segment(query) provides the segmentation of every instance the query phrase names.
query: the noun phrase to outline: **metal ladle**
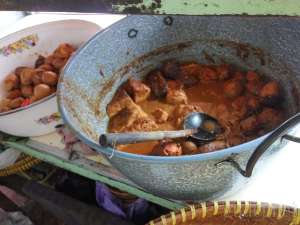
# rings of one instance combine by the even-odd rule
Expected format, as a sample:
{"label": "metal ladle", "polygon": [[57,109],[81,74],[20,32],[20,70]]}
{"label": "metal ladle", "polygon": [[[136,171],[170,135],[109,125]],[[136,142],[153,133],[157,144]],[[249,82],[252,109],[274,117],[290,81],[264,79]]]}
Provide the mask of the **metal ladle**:
{"label": "metal ladle", "polygon": [[194,112],[186,116],[184,120],[183,126],[184,130],[168,131],[162,131],[140,132],[114,133],[108,133],[100,135],[99,142],[101,146],[105,147],[109,146],[113,146],[121,144],[125,144],[143,142],[148,141],[161,140],[167,138],[175,138],[188,137],[190,136],[194,139],[200,141],[211,141],[215,139],[217,134],[221,132],[221,127],[217,120],[207,114],[199,112]]}

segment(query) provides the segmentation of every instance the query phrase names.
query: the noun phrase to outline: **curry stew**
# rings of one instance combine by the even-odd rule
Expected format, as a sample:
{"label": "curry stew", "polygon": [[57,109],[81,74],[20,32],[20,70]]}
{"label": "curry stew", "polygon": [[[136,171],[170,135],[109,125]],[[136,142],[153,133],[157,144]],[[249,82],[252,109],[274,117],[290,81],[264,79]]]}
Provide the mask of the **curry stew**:
{"label": "curry stew", "polygon": [[222,126],[222,133],[217,136],[216,140],[208,143],[195,142],[189,138],[183,139],[155,141],[117,146],[119,150],[137,154],[172,156],[205,153],[240,144],[256,138],[278,126],[284,120],[284,111],[281,104],[283,97],[279,83],[269,79],[254,71],[241,71],[230,65],[205,65],[193,62],[186,63],[180,63],[174,60],[168,60],[163,66],[148,73],[144,80],[129,79],[119,87],[113,98],[106,108],[109,119],[108,132],[154,131],[163,130],[177,130],[182,129],[182,123],[185,117],[192,112],[204,112],[216,118]]}

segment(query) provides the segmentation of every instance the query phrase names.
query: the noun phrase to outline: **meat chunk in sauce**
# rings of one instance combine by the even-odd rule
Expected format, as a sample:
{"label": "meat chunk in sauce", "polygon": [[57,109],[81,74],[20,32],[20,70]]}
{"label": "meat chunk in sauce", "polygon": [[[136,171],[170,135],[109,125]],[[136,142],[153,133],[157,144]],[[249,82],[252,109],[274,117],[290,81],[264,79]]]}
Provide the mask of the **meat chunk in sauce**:
{"label": "meat chunk in sauce", "polygon": [[107,113],[110,118],[112,117],[125,108],[131,108],[135,106],[137,106],[136,105],[126,91],[122,88],[119,88],[110,103],[108,104],[106,109]]}
{"label": "meat chunk in sauce", "polygon": [[233,80],[229,80],[224,83],[224,92],[225,96],[232,98],[233,98],[237,97],[241,95],[244,89],[243,83],[237,80],[231,79]]}
{"label": "meat chunk in sauce", "polygon": [[239,81],[244,84],[246,82],[246,78],[244,73],[240,71],[235,71],[232,77],[233,80],[235,80]]}
{"label": "meat chunk in sauce", "polygon": [[252,71],[248,71],[246,75],[246,78],[248,82],[252,82],[257,83],[261,81],[260,77],[256,72]]}
{"label": "meat chunk in sauce", "polygon": [[164,77],[162,72],[158,70],[154,70],[149,73],[146,78],[146,82],[149,86],[151,90],[151,91],[155,97],[160,98],[165,97],[167,93],[167,82],[165,78]]}
{"label": "meat chunk in sauce", "polygon": [[241,121],[240,124],[241,129],[244,133],[249,134],[257,130],[259,125],[259,123],[257,117],[254,115],[251,116]]}
{"label": "meat chunk in sauce", "polygon": [[187,76],[191,77],[195,77],[195,78],[199,77],[201,73],[202,67],[200,64],[191,62],[192,63],[184,63],[180,65],[180,72],[181,76],[183,76],[187,77]]}
{"label": "meat chunk in sauce", "polygon": [[198,147],[198,152],[201,153],[206,153],[215,151],[219,149],[223,149],[227,147],[226,142],[222,140],[217,140],[215,141],[214,141],[204,145]]}
{"label": "meat chunk in sauce", "polygon": [[246,96],[239,96],[239,97],[235,99],[232,103],[232,107],[234,111],[234,114],[238,116],[240,118],[244,118],[248,112],[247,102],[248,100]]}
{"label": "meat chunk in sauce", "polygon": [[226,104],[219,104],[216,108],[216,116],[214,117],[218,118],[219,123],[224,127],[227,128],[234,127],[238,122],[240,118],[240,116],[236,114],[231,110],[230,109]]}
{"label": "meat chunk in sauce", "polygon": [[166,139],[161,141],[153,148],[152,155],[163,156],[178,156],[182,155],[182,148],[180,144],[181,143],[177,143],[170,139]]}
{"label": "meat chunk in sauce", "polygon": [[167,103],[176,105],[179,104],[187,104],[187,99],[188,101],[185,91],[182,89],[176,89],[168,88],[166,99],[166,101]]}
{"label": "meat chunk in sauce", "polygon": [[[164,140],[159,142],[143,143],[131,145],[135,151],[143,146],[143,153],[164,156],[176,156],[210,152],[240,144],[253,139],[278,125],[283,119],[283,109],[275,104],[270,104],[270,100],[279,99],[281,95],[279,84],[275,81],[268,81],[262,76],[254,71],[242,72],[226,64],[220,65],[204,65],[192,62],[188,63],[182,63],[172,60],[165,63],[160,69],[151,71],[145,78],[146,86],[143,81],[129,80],[121,88],[107,108],[110,118],[109,131],[114,132],[169,130],[182,129],[182,123],[188,114],[194,112],[204,112],[217,119],[222,127],[215,141],[200,145],[189,139]],[[122,151],[131,151],[130,145],[121,148]],[[152,90],[149,98],[149,92],[145,90],[147,86]],[[141,88],[141,95],[135,96]],[[118,99],[119,103],[115,103],[114,99]]]}
{"label": "meat chunk in sauce", "polygon": [[280,98],[280,89],[279,84],[275,81],[270,81],[264,85],[260,91],[259,96],[263,99],[263,103],[268,106],[276,106],[278,102],[279,104]]}
{"label": "meat chunk in sauce", "polygon": [[182,150],[185,155],[192,154],[193,154],[197,153],[198,149],[197,145],[194,142],[190,141],[184,141],[182,144]]}
{"label": "meat chunk in sauce", "polygon": [[200,76],[199,74],[199,79],[201,83],[208,83],[216,81],[219,79],[217,71],[212,67],[210,66],[203,66],[201,69]]}
{"label": "meat chunk in sauce", "polygon": [[260,92],[263,85],[263,83],[261,82],[247,82],[246,86],[246,90],[251,94],[257,96],[258,96]]}
{"label": "meat chunk in sauce", "polygon": [[132,105],[134,106],[124,108],[120,111],[114,116],[110,119],[109,128],[110,132],[122,132],[141,131],[149,131],[157,129],[157,125],[154,120],[151,119],[139,106],[135,105],[136,106]]}
{"label": "meat chunk in sauce", "polygon": [[249,115],[259,111],[261,104],[259,98],[258,98],[254,96],[239,96],[239,97],[235,99],[232,103],[232,107],[236,116],[237,114],[241,120],[242,119],[247,115]]}
{"label": "meat chunk in sauce", "polygon": [[191,63],[183,64],[182,65],[178,62],[174,60],[171,60],[164,63],[162,68],[164,76],[169,79],[173,80],[177,80],[181,82],[185,87],[189,87],[194,85],[198,83],[197,73],[198,74],[199,73],[198,68],[199,70],[199,64],[195,64]]}
{"label": "meat chunk in sauce", "polygon": [[248,71],[246,75],[247,82],[246,85],[246,89],[249,93],[253,95],[258,96],[262,88],[263,84],[263,82],[259,74],[253,71]]}
{"label": "meat chunk in sauce", "polygon": [[156,110],[152,112],[152,114],[154,118],[156,123],[160,124],[165,122],[167,121],[169,116],[167,112],[160,108],[157,108]]}
{"label": "meat chunk in sauce", "polygon": [[179,78],[181,71],[180,65],[178,61],[174,60],[168,60],[163,64],[162,69],[164,76],[169,79],[175,79],[173,80],[179,79]]}
{"label": "meat chunk in sauce", "polygon": [[138,103],[146,100],[149,96],[151,91],[150,88],[139,80],[136,80],[131,78],[124,84],[124,88],[134,101],[134,102]]}
{"label": "meat chunk in sauce", "polygon": [[259,115],[258,113],[258,122],[264,127],[268,130],[273,128],[277,125],[283,120],[283,116],[281,112],[278,110],[272,109],[274,108],[265,107]]}
{"label": "meat chunk in sauce", "polygon": [[267,83],[263,86],[263,87],[260,92],[260,96],[263,98],[270,97],[278,97],[279,95],[279,89],[280,91],[279,84],[275,81],[271,81]]}
{"label": "meat chunk in sauce", "polygon": [[261,102],[259,98],[254,96],[249,96],[247,102],[247,106],[249,111],[252,112],[258,112],[261,107]]}
{"label": "meat chunk in sauce", "polygon": [[229,78],[230,76],[230,66],[227,64],[222,64],[224,65],[217,66],[215,69],[219,80],[225,80]]}

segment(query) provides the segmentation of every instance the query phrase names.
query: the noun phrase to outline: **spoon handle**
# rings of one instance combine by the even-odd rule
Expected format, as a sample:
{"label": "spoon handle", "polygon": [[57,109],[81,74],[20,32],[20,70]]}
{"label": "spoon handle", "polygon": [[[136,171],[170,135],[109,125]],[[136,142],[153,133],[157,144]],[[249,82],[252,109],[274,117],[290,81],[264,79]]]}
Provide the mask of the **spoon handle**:
{"label": "spoon handle", "polygon": [[141,142],[148,141],[161,140],[167,138],[177,138],[189,136],[197,132],[197,129],[184,129],[186,130],[167,131],[163,131],[143,132],[139,132],[117,133],[108,133],[100,135],[99,141],[100,145],[105,146],[103,147],[109,146],[113,146],[121,144],[125,144]]}

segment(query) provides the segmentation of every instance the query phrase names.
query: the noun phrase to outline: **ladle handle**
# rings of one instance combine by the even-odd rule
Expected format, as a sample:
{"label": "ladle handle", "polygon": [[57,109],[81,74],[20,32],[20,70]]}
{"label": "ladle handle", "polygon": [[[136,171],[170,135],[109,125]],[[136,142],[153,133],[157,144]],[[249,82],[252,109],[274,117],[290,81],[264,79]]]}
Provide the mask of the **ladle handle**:
{"label": "ladle handle", "polygon": [[143,132],[139,132],[117,133],[108,133],[100,135],[99,141],[100,145],[105,147],[108,146],[113,146],[121,144],[125,144],[141,142],[148,141],[161,140],[167,138],[175,138],[186,137],[191,135],[197,132],[197,129],[184,129],[186,130],[167,131],[163,131]]}

